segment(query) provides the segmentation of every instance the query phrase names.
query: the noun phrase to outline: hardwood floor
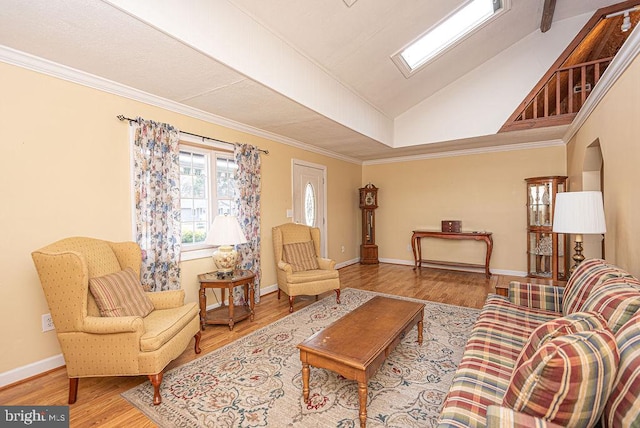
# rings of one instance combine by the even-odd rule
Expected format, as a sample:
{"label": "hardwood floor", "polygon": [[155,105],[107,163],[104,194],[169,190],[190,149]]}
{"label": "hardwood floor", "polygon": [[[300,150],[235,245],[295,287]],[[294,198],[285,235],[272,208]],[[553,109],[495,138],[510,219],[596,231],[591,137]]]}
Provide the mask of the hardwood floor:
{"label": "hardwood floor", "polygon": [[[340,269],[341,287],[361,289],[468,307],[481,308],[489,292],[495,292],[494,286],[500,278],[497,274],[488,280],[483,273],[472,273],[426,268],[416,271],[410,266],[389,264],[369,265],[354,264]],[[70,427],[118,427],[122,426],[151,427],[156,426],[119,395],[121,393],[148,380],[145,376],[130,377],[82,378],[79,382],[77,402],[70,406]],[[191,346],[177,359],[170,364],[167,369],[176,367],[208,353],[281,318],[288,315],[288,299],[284,294],[279,301],[276,292],[261,297],[260,303],[256,305],[256,314],[254,323],[246,320],[236,324],[232,332],[225,326],[208,326],[202,334],[201,347],[203,352],[197,357]],[[68,379],[64,368],[60,368],[18,384],[0,389],[0,405],[66,405],[68,396]],[[315,297],[298,297],[295,301],[294,310],[298,310],[314,302]],[[323,294],[320,298],[336,294],[330,292]]]}

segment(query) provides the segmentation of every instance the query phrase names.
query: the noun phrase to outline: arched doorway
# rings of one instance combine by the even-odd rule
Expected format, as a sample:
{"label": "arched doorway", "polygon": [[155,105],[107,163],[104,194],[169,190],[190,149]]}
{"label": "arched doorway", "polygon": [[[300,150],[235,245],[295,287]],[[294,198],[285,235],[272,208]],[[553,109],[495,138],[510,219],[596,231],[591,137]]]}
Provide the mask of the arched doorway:
{"label": "arched doorway", "polygon": [[[582,191],[602,191],[604,197],[604,162],[600,145],[599,139],[597,139],[586,148],[582,174]],[[605,258],[604,245],[604,235],[584,235],[584,240],[583,244],[585,256],[589,258]]]}

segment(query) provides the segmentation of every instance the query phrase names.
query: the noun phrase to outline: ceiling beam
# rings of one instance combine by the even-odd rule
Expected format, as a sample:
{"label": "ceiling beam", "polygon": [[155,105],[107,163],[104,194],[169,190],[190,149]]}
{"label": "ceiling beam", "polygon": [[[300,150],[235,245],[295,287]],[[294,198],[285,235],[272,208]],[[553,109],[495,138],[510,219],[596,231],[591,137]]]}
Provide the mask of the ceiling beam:
{"label": "ceiling beam", "polygon": [[541,22],[540,27],[541,32],[544,33],[550,29],[552,23],[556,2],[556,0],[544,0],[544,4]]}

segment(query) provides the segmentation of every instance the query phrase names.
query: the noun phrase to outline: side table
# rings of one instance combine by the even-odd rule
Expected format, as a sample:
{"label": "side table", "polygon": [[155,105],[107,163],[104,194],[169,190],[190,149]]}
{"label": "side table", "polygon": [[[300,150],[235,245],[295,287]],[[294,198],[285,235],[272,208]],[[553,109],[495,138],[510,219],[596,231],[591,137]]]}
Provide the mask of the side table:
{"label": "side table", "polygon": [[[202,274],[198,275],[200,286],[199,296],[201,329],[204,330],[206,324],[228,324],[231,331],[236,322],[248,318],[252,321],[254,320],[254,289],[253,284],[256,275],[250,271],[241,270],[233,273],[233,277],[219,279],[215,272]],[[221,290],[221,306],[208,312],[206,309],[206,296],[205,292],[207,288],[216,288]],[[246,305],[234,305],[233,291],[234,287],[244,285],[244,294]],[[228,290],[228,303],[225,307],[225,290]]]}

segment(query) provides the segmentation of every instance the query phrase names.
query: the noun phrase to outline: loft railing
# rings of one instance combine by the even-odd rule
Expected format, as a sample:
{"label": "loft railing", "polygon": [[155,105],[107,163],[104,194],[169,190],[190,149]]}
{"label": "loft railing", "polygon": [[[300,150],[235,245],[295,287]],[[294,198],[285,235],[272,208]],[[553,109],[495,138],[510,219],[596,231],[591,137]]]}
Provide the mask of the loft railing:
{"label": "loft railing", "polygon": [[532,99],[526,101],[525,106],[511,124],[504,126],[502,130],[526,129],[540,126],[542,121],[547,125],[560,125],[570,123],[578,112],[606,69],[614,57],[609,57],[571,66],[559,68],[536,94]]}

